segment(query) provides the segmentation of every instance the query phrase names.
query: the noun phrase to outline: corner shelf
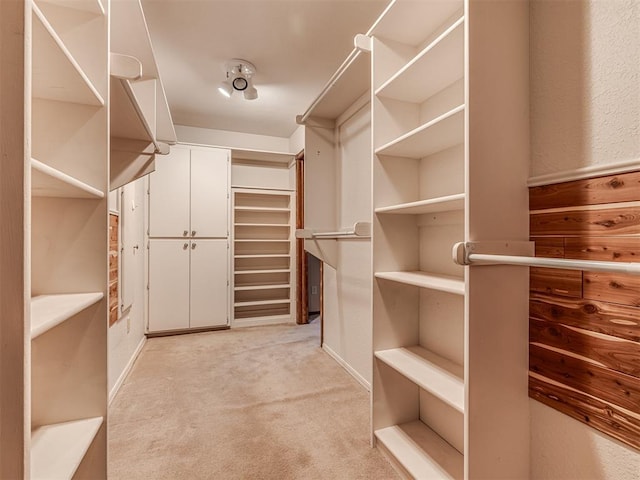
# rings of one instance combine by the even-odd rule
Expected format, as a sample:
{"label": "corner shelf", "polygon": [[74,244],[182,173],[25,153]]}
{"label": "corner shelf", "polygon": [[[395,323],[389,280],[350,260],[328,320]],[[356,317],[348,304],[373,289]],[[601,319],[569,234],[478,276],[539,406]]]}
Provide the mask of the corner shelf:
{"label": "corner shelf", "polygon": [[105,197],[103,192],[77,179],[43,163],[35,159],[31,159],[32,177],[32,195],[38,197],[86,198],[98,199]]}
{"label": "corner shelf", "polygon": [[101,426],[103,422],[103,416],[80,420],[42,426],[33,431],[31,437],[31,476],[32,480],[41,479],[71,479],[75,473]]}
{"label": "corner shelf", "polygon": [[33,74],[33,97],[102,107],[106,104],[103,98],[66,47],[63,42],[37,6],[33,3],[33,20],[32,24],[33,34]]}
{"label": "corner shelf", "polygon": [[465,194],[461,193],[435,198],[400,204],[384,207],[375,208],[375,213],[380,214],[419,214],[460,210],[464,209]]}
{"label": "corner shelf", "polygon": [[463,367],[456,364],[436,354],[418,346],[403,348],[397,348],[375,352],[375,357],[382,361],[413,382],[423,389],[429,392],[458,411],[464,414],[464,390]]}
{"label": "corner shelf", "polygon": [[464,476],[464,456],[423,423],[419,421],[415,421],[379,429],[374,432],[378,442],[400,463],[402,469],[414,478],[429,479],[433,478],[462,480]]}
{"label": "corner shelf", "polygon": [[458,295],[465,295],[465,284],[464,279],[457,277],[446,275],[431,274],[419,271],[398,271],[396,272],[376,272],[374,277],[378,278],[418,287],[450,293]]}
{"label": "corner shelf", "polygon": [[464,116],[465,104],[457,107],[427,123],[376,149],[375,154],[411,158],[423,158],[463,142],[464,138]]}
{"label": "corner shelf", "polygon": [[38,3],[46,3],[85,12],[90,13],[97,16],[105,16],[105,9],[100,0],[88,0],[84,1],[72,0],[38,0]]}
{"label": "corner shelf", "polygon": [[33,339],[69,319],[80,312],[101,300],[104,296],[102,292],[94,293],[63,294],[49,295],[39,295],[31,299],[31,338]]}

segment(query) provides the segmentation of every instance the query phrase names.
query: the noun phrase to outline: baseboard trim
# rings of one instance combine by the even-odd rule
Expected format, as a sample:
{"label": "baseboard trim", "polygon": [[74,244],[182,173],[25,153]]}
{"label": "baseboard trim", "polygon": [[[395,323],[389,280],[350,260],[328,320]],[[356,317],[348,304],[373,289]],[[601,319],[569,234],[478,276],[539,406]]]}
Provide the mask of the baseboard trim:
{"label": "baseboard trim", "polygon": [[579,180],[617,174],[625,173],[633,171],[640,170],[640,159],[634,159],[623,161],[599,165],[594,165],[558,172],[530,177],[527,183],[528,187],[540,186]]}
{"label": "baseboard trim", "polygon": [[145,335],[141,340],[135,350],[126,366],[111,390],[109,394],[108,404],[110,405],[120,389],[130,372],[141,351],[147,340]]}
{"label": "baseboard trim", "polygon": [[363,377],[345,361],[338,354],[325,344],[323,344],[322,349],[331,357],[352,376],[369,392],[371,391],[371,387],[369,382]]}

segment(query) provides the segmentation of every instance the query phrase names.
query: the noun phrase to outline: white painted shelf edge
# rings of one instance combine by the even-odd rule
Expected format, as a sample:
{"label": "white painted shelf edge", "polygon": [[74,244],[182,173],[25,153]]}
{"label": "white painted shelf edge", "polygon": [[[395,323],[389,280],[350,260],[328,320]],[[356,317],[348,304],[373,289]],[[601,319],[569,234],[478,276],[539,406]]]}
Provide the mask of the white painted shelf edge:
{"label": "white painted shelf edge", "polygon": [[459,295],[465,295],[465,283],[463,278],[447,275],[435,274],[419,271],[397,271],[393,272],[376,272],[374,277],[410,285],[422,288],[436,290]]}
{"label": "white painted shelf edge", "polygon": [[276,289],[291,288],[291,285],[288,283],[284,284],[262,284],[258,285],[238,286],[234,287],[234,291],[242,291],[263,290]]}
{"label": "white painted shelf edge", "polygon": [[418,214],[456,210],[460,210],[464,208],[465,193],[460,193],[440,197],[394,205],[383,207],[379,207],[375,209],[375,213],[406,214]]}
{"label": "white painted shelf edge", "polygon": [[419,386],[463,414],[464,412],[464,380],[463,367],[419,346],[389,349],[375,352],[376,357]]}
{"label": "white painted shelf edge", "polygon": [[261,270],[257,269],[249,270],[238,270],[236,269],[234,273],[237,275],[248,274],[259,274],[282,273],[289,273],[292,271],[289,269],[267,269]]}
{"label": "white painted shelf edge", "polygon": [[97,199],[104,198],[104,192],[52,167],[32,158],[31,165],[33,171],[32,176],[32,196],[51,197],[74,198],[93,198]]}
{"label": "white painted shelf edge", "polygon": [[40,479],[71,479],[76,471],[94,439],[103,422],[103,416],[80,420],[43,426],[33,431],[31,437],[31,478],[35,480]]}
{"label": "white painted shelf edge", "polygon": [[237,238],[233,240],[237,243],[288,243],[291,241],[287,238],[288,239],[255,239],[247,238],[237,239]]}
{"label": "white painted shelf edge", "polygon": [[235,210],[239,211],[260,212],[290,212],[291,210],[290,208],[278,207],[263,207],[241,206],[235,206]]}
{"label": "white painted shelf edge", "polygon": [[417,420],[403,424],[387,427],[375,431],[376,438],[383,446],[402,466],[412,477],[423,479],[430,478],[462,480],[464,476],[464,456],[421,421]]}
{"label": "white painted shelf edge", "polygon": [[234,258],[284,258],[288,258],[291,256],[288,254],[257,254],[255,255],[235,255]]}
{"label": "white painted shelf edge", "polygon": [[[78,103],[85,103],[98,106],[104,106],[105,102],[103,98],[67,48],[64,43],[38,7],[32,3],[32,10],[40,25],[44,29],[48,36],[55,46],[62,54],[66,59],[68,63],[67,67],[62,67],[72,69],[77,77],[86,87],[89,93],[90,101],[86,102],[78,99]],[[33,92],[35,96],[38,96],[37,92]]]}
{"label": "white painted shelf edge", "polygon": [[284,227],[288,228],[291,226],[287,223],[288,224],[282,224],[274,223],[276,224],[262,223],[234,223],[234,226],[241,227]]}
{"label": "white painted shelf edge", "polygon": [[39,0],[39,2],[62,6],[63,7],[81,11],[93,14],[97,16],[105,16],[106,13],[103,5],[100,0],[88,0],[84,1],[72,0]]}
{"label": "white painted shelf edge", "polygon": [[234,307],[258,306],[265,305],[269,305],[286,304],[290,303],[291,299],[281,299],[277,300],[262,300],[258,301],[236,302],[234,303]]}
{"label": "white painted shelf edge", "polygon": [[94,293],[63,294],[47,295],[39,295],[31,299],[31,338],[33,339],[69,319],[78,313],[98,302],[104,297],[102,292]]}

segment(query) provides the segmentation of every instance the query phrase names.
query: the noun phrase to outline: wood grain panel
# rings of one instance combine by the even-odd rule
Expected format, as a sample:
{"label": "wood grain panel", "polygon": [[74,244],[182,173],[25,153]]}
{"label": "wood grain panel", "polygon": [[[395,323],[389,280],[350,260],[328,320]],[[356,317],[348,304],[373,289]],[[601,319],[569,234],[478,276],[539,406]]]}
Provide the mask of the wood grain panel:
{"label": "wood grain panel", "polygon": [[606,261],[635,262],[640,262],[640,237],[574,237],[564,239],[565,247],[566,258]]}
{"label": "wood grain panel", "polygon": [[611,304],[603,302],[584,300],[574,300],[554,298],[535,294],[530,295],[529,312],[530,318],[543,320],[576,327],[637,342],[640,342],[640,309],[633,307]]}
{"label": "wood grain panel", "polygon": [[609,435],[640,450],[640,420],[622,411],[615,406],[593,398],[578,392],[546,382],[534,377],[529,376],[529,396],[534,399],[570,416],[575,419]]}
{"label": "wood grain panel", "polygon": [[583,297],[586,299],[604,301],[619,304],[634,306],[640,306],[640,277],[631,275],[605,273],[603,272],[588,272],[584,271]]}
{"label": "wood grain panel", "polygon": [[640,343],[619,339],[615,337],[594,336],[587,331],[568,327],[564,325],[531,318],[529,324],[530,342],[535,343],[540,343],[593,359],[611,369],[640,378]]}
{"label": "wood grain panel", "polygon": [[534,344],[530,344],[530,370],[543,376],[605,401],[634,412],[638,410],[640,403],[640,382],[638,378],[608,369]]}
{"label": "wood grain panel", "polygon": [[634,201],[640,200],[640,172],[633,172],[620,174],[535,187],[530,188],[529,195],[530,209],[535,210],[582,205],[590,205]]}
{"label": "wood grain panel", "polygon": [[109,215],[109,307],[109,327],[118,321],[118,275],[119,253],[119,216],[111,213]]}
{"label": "wood grain panel", "polygon": [[549,238],[545,237],[532,237],[530,240],[535,242],[535,256],[553,258],[565,258],[565,239],[561,237],[560,238],[554,237]]}
{"label": "wood grain panel", "polygon": [[530,267],[530,291],[538,293],[553,294],[565,297],[582,298],[582,271],[535,267]]}
{"label": "wood grain panel", "polygon": [[615,208],[594,210],[569,210],[558,212],[534,214],[530,215],[530,235],[535,236],[547,235],[564,236],[589,235],[619,235],[640,234],[640,207]]}

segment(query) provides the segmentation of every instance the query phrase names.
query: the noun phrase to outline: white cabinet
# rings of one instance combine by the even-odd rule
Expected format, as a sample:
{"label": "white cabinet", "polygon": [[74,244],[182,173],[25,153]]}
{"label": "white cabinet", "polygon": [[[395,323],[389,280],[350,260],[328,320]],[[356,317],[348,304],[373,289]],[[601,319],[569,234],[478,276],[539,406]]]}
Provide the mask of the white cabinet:
{"label": "white cabinet", "polygon": [[198,237],[217,238],[228,237],[228,212],[229,154],[227,150],[211,148],[190,148],[183,146],[175,146],[169,155],[156,158],[156,170],[150,177],[150,219],[149,232],[151,237]]}
{"label": "white cabinet", "polygon": [[228,244],[226,239],[194,239],[190,240],[172,239],[151,239],[149,249],[149,267],[150,285],[149,308],[149,331],[156,332],[226,326],[228,321]]}

